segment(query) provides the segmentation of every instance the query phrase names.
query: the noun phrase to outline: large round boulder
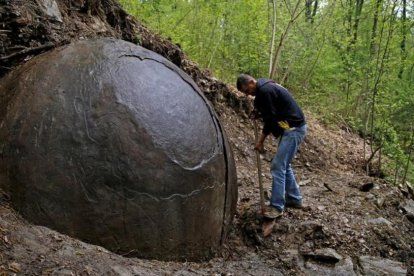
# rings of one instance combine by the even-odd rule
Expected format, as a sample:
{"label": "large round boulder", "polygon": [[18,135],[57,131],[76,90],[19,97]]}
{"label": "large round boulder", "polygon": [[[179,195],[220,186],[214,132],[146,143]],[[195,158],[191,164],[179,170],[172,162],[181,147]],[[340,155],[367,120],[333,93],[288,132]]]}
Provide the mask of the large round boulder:
{"label": "large round boulder", "polygon": [[0,184],[10,195],[13,206],[26,218],[32,222],[52,228],[82,240],[103,246],[113,251],[147,258],[200,260],[209,257],[222,243],[234,214],[237,197],[236,173],[232,153],[223,129],[213,109],[191,78],[169,61],[155,53],[125,41],[110,39],[99,39],[76,42],[36,57],[0,81]]}

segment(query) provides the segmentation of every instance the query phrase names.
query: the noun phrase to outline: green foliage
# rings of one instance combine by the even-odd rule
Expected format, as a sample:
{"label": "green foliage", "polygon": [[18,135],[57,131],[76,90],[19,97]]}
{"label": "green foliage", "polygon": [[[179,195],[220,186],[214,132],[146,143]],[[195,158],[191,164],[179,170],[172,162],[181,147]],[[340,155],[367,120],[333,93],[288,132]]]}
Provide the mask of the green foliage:
{"label": "green foliage", "polygon": [[[293,0],[276,1],[276,33],[275,50],[280,48],[276,70],[275,79],[291,89],[301,103],[328,120],[345,121],[378,145],[382,145],[384,153],[401,165],[407,161],[409,151],[403,141],[409,141],[414,127],[414,5],[413,1],[387,0],[376,0],[318,1],[315,11],[315,0],[306,2],[313,4],[306,9],[305,1],[299,2],[299,16],[292,19],[292,14],[297,1]],[[249,73],[257,77],[264,77],[268,76],[270,44],[272,35],[272,1],[250,0],[120,0],[127,10],[154,30],[180,44],[184,52],[203,67],[211,70],[218,77],[232,84],[240,72]],[[414,183],[414,173],[409,171],[410,181]],[[282,42],[282,33],[286,33],[286,38]],[[288,29],[290,19],[294,24]]]}

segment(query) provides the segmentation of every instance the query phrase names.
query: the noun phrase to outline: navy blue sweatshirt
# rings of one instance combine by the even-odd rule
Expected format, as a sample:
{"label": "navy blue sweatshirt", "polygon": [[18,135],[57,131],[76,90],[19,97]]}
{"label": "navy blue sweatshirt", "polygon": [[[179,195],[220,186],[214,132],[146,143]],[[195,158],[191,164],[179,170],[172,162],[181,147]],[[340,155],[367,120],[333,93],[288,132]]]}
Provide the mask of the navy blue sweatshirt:
{"label": "navy blue sweatshirt", "polygon": [[279,126],[277,122],[287,121],[290,127],[302,127],[305,123],[305,118],[302,111],[288,90],[280,85],[269,79],[257,79],[257,85],[256,96],[254,102],[255,109],[259,112],[263,119],[264,125],[263,134],[267,135],[271,133],[277,137],[283,134],[284,129]]}

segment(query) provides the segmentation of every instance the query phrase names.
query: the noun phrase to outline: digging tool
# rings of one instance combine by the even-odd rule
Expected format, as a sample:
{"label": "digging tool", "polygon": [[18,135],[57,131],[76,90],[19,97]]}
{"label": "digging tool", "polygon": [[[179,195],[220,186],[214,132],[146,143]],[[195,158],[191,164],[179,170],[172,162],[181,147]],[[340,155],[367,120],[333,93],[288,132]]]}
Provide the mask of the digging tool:
{"label": "digging tool", "polygon": [[[263,217],[262,232],[264,237],[266,237],[272,233],[273,227],[275,223],[275,219],[269,219],[265,217],[264,218],[265,211],[266,213],[266,208],[264,200],[264,193],[263,186],[262,173],[261,160],[259,151],[256,151],[256,157],[258,173],[259,186],[260,194],[260,201],[261,213]],[[257,120],[253,120],[254,125],[255,139],[256,145],[257,143],[259,138],[258,131]]]}
{"label": "digging tool", "polygon": [[[262,173],[261,162],[260,155],[259,151],[256,150],[256,157],[258,173],[259,186],[260,194],[260,200],[261,212],[263,216],[265,212],[266,211],[265,207],[264,198],[263,186]],[[258,134],[258,130],[257,121],[255,120],[253,120],[254,126],[255,138],[255,142],[257,145],[259,137]]]}

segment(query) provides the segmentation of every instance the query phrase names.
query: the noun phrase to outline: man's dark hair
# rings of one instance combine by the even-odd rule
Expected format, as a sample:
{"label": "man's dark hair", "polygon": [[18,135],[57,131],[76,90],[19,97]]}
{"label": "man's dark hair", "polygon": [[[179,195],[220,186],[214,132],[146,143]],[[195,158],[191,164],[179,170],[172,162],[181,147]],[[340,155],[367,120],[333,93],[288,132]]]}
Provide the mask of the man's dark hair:
{"label": "man's dark hair", "polygon": [[240,74],[238,78],[237,79],[237,88],[240,92],[242,88],[242,86],[248,85],[247,84],[248,82],[254,79],[252,76],[245,74]]}

